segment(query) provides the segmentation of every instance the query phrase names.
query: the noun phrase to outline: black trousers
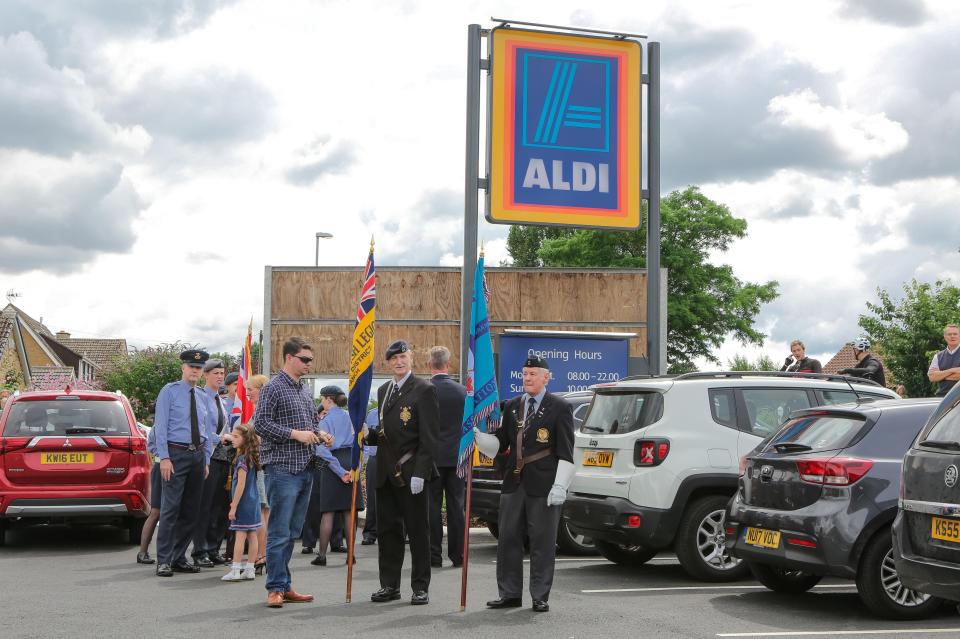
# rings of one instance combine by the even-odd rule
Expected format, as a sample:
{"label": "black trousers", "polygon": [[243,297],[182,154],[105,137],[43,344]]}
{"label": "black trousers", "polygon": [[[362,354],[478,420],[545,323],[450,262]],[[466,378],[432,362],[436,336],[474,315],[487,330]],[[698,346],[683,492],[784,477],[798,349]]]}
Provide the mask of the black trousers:
{"label": "black trousers", "polygon": [[414,591],[428,591],[431,577],[428,502],[427,489],[416,495],[411,494],[409,486],[397,487],[388,482],[376,491],[380,582],[382,587],[399,588],[405,551],[404,530],[408,534],[412,561],[411,586]]}
{"label": "black trousers", "polygon": [[194,532],[192,557],[196,559],[207,554],[213,554],[217,552],[223,539],[227,533],[229,523],[228,516],[229,512],[230,494],[224,486],[231,471],[231,465],[227,462],[215,460],[211,460],[209,467],[209,473],[204,482],[197,522]]}
{"label": "black trousers", "polygon": [[205,454],[202,448],[194,451],[183,450],[169,447],[169,458],[173,465],[173,472],[169,480],[163,482],[161,509],[157,532],[157,564],[171,564],[185,560],[185,554],[194,532],[203,489],[205,461]]}
{"label": "black trousers", "polygon": [[[318,542],[321,518],[323,513],[320,508],[322,473],[330,471],[325,468],[313,470],[313,487],[304,526],[301,535],[301,543],[304,548],[314,549]],[[342,513],[337,513],[334,520],[330,543],[330,547],[338,547],[343,545],[345,524]],[[325,554],[327,549],[321,548],[317,550],[319,554]]]}
{"label": "black trousers", "polygon": [[436,563],[442,562],[443,523],[441,510],[446,496],[446,503],[448,558],[456,565],[462,564],[463,556],[465,505],[465,481],[457,476],[456,467],[440,467],[439,477],[429,482],[430,499],[431,562]]}
{"label": "black trousers", "polygon": [[376,480],[377,456],[367,458],[365,474],[366,500],[366,508],[365,523],[363,529],[363,539],[377,540],[376,495]]}

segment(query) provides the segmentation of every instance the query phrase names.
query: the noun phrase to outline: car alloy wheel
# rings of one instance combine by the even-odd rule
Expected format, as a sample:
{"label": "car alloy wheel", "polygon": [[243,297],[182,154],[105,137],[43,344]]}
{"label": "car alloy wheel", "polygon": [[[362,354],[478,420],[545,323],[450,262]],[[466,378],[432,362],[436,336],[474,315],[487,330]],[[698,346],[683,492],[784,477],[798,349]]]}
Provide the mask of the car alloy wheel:
{"label": "car alloy wheel", "polygon": [[893,558],[893,552],[892,547],[884,557],[880,571],[880,579],[884,591],[889,598],[900,606],[911,607],[922,605],[930,599],[931,595],[919,592],[906,587],[901,583]]}
{"label": "car alloy wheel", "polygon": [[727,550],[725,544],[726,539],[724,530],[725,520],[725,510],[721,509],[710,512],[701,522],[697,532],[697,546],[701,558],[705,563],[718,570],[730,570],[740,566],[741,560],[732,556]]}

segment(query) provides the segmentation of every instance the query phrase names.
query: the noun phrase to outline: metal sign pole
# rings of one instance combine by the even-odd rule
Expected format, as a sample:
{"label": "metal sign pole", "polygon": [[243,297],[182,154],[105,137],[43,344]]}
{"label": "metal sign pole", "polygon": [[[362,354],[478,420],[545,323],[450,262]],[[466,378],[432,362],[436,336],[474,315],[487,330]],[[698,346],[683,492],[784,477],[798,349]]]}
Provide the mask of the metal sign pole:
{"label": "metal sign pole", "polygon": [[647,341],[647,353],[650,375],[663,375],[666,371],[664,351],[665,335],[661,335],[661,306],[660,247],[661,238],[660,227],[660,124],[659,116],[660,108],[660,42],[649,42],[647,47],[649,80],[647,97],[648,117],[648,205],[646,246],[647,290],[647,308],[646,319]]}
{"label": "metal sign pole", "polygon": [[461,382],[466,379],[467,367],[467,353],[469,345],[470,317],[473,293],[473,283],[477,260],[478,228],[479,123],[480,119],[480,70],[481,28],[479,24],[470,24],[468,28],[467,113],[466,123],[464,217],[463,266],[461,275],[460,356],[459,378]]}

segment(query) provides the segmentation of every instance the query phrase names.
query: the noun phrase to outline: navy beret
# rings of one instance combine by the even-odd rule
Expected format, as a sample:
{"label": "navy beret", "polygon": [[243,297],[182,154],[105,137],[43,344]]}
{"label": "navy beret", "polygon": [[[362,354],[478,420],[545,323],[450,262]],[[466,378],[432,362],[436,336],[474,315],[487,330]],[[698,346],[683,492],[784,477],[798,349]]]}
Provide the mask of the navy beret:
{"label": "navy beret", "polygon": [[203,371],[208,372],[220,368],[225,368],[224,362],[220,359],[210,359],[203,365]]}
{"label": "navy beret", "polygon": [[535,355],[530,355],[525,361],[523,368],[541,368],[549,370],[548,364],[546,360],[540,357]]}
{"label": "navy beret", "polygon": [[321,388],[320,393],[321,396],[336,397],[340,395],[345,395],[344,391],[339,387],[335,385],[329,385]]}
{"label": "navy beret", "polygon": [[387,360],[391,359],[395,355],[407,352],[411,350],[409,344],[403,340],[397,340],[390,345],[386,351],[385,358]]}
{"label": "navy beret", "polygon": [[228,386],[234,383],[237,383],[239,376],[237,372],[232,372],[227,374],[225,378],[224,384]]}

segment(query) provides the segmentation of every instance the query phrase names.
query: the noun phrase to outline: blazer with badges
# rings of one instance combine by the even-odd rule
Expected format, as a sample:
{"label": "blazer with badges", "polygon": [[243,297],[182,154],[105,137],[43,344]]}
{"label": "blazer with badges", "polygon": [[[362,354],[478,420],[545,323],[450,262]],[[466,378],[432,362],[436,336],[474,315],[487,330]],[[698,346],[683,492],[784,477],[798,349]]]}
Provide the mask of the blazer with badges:
{"label": "blazer with badges", "polygon": [[[436,388],[430,383],[411,374],[402,385],[397,396],[385,405],[384,401],[394,382],[389,380],[378,388],[378,405],[380,409],[380,429],[368,431],[366,444],[377,446],[378,470],[376,474],[376,487],[383,487],[388,480],[396,486],[409,486],[411,477],[416,476],[428,481],[439,475],[434,462],[439,426],[439,406]],[[397,462],[411,452],[415,453],[401,465],[401,480],[395,476]]]}
{"label": "blazer with badges", "polygon": [[509,454],[503,467],[504,478],[502,485],[502,493],[514,493],[521,482],[527,495],[537,497],[545,497],[553,485],[559,460],[573,461],[574,427],[572,407],[566,400],[548,392],[544,396],[536,413],[528,422],[523,434],[523,457],[527,459],[541,451],[552,449],[554,453],[525,464],[520,475],[514,472],[517,465],[517,432],[524,419],[524,395],[516,397],[505,403],[502,426],[493,433],[500,442],[500,454],[509,448]]}

